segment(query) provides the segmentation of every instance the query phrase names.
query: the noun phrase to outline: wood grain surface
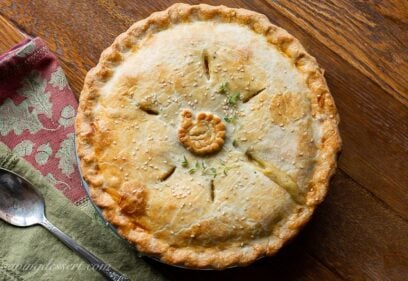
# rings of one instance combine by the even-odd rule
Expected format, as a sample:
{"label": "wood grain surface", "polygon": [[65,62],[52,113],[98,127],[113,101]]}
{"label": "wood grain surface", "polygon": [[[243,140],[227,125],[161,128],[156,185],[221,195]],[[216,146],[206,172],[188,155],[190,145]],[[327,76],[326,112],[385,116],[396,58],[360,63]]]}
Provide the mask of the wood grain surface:
{"label": "wood grain surface", "polygon": [[0,39],[1,37],[0,44],[0,54],[6,51],[16,44],[22,41],[25,37],[25,35],[7,21],[4,17],[0,16]]}
{"label": "wood grain surface", "polygon": [[[148,261],[172,280],[403,280],[408,280],[408,78],[408,2],[401,0],[382,1],[378,0],[358,1],[335,0],[271,1],[264,0],[240,1],[229,0],[225,1],[185,1],[194,4],[202,2],[218,5],[247,8],[267,15],[272,22],[286,29],[299,39],[325,70],[328,83],[337,105],[341,119],[340,129],[343,141],[343,150],[339,160],[339,169],[332,181],[329,193],[325,201],[318,209],[312,220],[294,241],[273,257],[263,259],[248,267],[231,269],[219,272],[183,270]],[[110,45],[116,36],[123,32],[134,22],[144,18],[155,11],[164,9],[178,1],[106,0],[96,0],[12,1],[0,1],[0,51],[4,51],[22,38],[21,31],[29,35],[42,37],[57,55],[75,93],[79,95],[86,72],[97,63],[101,51]]]}

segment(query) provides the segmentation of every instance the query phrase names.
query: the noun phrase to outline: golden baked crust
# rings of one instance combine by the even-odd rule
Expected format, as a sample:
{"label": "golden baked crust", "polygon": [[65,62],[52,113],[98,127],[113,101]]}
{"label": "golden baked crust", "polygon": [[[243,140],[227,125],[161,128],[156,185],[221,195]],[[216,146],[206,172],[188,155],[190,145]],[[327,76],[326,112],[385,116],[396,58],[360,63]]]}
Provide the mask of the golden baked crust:
{"label": "golden baked crust", "polygon": [[[337,128],[339,120],[334,103],[323,76],[323,71],[297,40],[284,30],[271,24],[265,16],[251,11],[220,6],[176,4],[134,24],[129,30],[117,37],[113,45],[104,51],[97,66],[88,73],[82,93],[76,123],[76,143],[82,173],[89,186],[92,199],[103,211],[105,218],[117,227],[119,233],[137,246],[140,251],[155,256],[168,263],[198,268],[223,268],[233,265],[245,265],[264,255],[272,255],[306,223],[327,192],[328,182],[336,167],[336,155],[342,145]],[[208,132],[196,124],[209,117],[204,126],[208,126]]]}

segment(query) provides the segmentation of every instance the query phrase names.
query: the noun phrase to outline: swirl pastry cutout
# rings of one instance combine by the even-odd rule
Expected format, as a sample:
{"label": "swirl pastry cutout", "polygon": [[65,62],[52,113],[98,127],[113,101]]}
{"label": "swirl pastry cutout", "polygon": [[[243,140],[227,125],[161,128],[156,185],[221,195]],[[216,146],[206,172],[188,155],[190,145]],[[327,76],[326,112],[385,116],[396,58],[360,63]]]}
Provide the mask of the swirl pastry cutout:
{"label": "swirl pastry cutout", "polygon": [[179,141],[181,142],[186,149],[197,155],[206,155],[218,152],[222,147],[224,143],[225,133],[225,125],[219,117],[211,113],[206,113],[202,112],[198,114],[195,121],[193,119],[193,113],[189,110],[185,109],[181,114],[182,119],[178,134]]}

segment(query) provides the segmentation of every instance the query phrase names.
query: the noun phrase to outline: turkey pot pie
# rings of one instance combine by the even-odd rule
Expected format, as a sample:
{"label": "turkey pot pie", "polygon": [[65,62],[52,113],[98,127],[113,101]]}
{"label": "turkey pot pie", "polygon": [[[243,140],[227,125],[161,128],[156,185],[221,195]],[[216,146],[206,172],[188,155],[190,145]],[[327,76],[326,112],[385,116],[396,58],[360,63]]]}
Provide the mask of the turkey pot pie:
{"label": "turkey pot pie", "polygon": [[83,177],[89,186],[92,199],[102,210],[105,218],[117,228],[119,234],[134,244],[138,250],[170,264],[199,268],[223,268],[235,265],[246,265],[262,256],[274,254],[286,242],[309,220],[316,206],[325,196],[329,180],[335,169],[337,153],[341,143],[337,126],[339,121],[334,103],[323,76],[323,71],[297,40],[284,30],[270,23],[265,16],[251,11],[217,6],[176,4],[164,11],[155,13],[146,19],[136,23],[103,52],[97,66],[88,73],[82,93],[76,123],[76,145]]}

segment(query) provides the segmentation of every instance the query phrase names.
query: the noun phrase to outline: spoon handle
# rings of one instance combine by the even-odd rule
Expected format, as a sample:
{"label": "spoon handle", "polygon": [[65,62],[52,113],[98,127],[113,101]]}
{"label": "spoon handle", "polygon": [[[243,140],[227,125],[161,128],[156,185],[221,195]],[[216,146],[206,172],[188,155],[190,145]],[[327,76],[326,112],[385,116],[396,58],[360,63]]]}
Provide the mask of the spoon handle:
{"label": "spoon handle", "polygon": [[64,244],[77,253],[89,263],[93,268],[99,272],[109,280],[116,281],[131,281],[123,275],[112,268],[94,255],[84,248],[76,243],[76,242],[63,232],[51,223],[44,217],[43,221],[40,224],[50,231],[53,234],[61,240]]}

